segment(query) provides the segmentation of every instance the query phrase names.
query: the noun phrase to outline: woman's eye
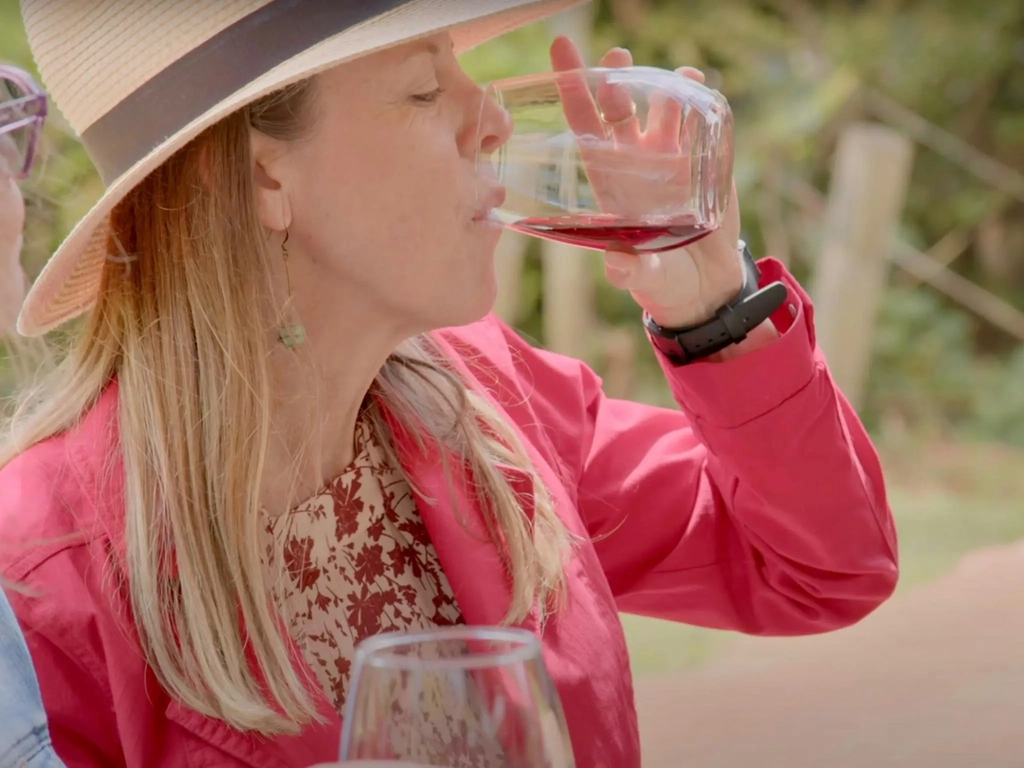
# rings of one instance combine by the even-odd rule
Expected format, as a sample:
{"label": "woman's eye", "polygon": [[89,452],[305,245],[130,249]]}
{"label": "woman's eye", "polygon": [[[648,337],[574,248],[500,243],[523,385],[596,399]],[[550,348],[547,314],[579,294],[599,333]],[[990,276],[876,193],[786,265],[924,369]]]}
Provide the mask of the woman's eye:
{"label": "woman's eye", "polygon": [[422,104],[430,104],[435,103],[444,91],[444,88],[439,87],[434,90],[427,93],[417,94],[412,97],[415,102]]}

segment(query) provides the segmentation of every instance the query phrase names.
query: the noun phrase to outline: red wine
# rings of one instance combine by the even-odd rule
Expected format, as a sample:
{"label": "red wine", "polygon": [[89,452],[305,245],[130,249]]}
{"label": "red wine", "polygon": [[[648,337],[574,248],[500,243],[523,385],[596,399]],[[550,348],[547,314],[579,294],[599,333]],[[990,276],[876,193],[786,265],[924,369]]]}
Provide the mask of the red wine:
{"label": "red wine", "polygon": [[699,240],[712,232],[713,228],[697,224],[691,217],[680,218],[674,222],[654,224],[623,221],[611,215],[586,215],[582,216],[540,217],[523,219],[508,225],[513,230],[555,241],[601,250],[618,247],[634,251],[658,252],[681,247]]}

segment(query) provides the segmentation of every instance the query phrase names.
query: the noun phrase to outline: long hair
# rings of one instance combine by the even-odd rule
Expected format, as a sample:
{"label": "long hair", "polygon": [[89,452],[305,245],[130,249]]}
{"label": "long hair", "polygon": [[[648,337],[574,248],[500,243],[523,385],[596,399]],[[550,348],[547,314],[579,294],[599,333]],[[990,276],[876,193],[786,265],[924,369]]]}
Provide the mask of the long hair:
{"label": "long hair", "polygon": [[[282,321],[269,266],[271,258],[255,207],[250,152],[250,129],[284,140],[300,140],[316,119],[316,79],[310,79],[266,97],[213,126],[154,171],[111,214],[109,252],[132,255],[106,263],[98,303],[59,367],[45,382],[25,393],[2,463],[29,446],[74,427],[115,378],[119,388],[120,447],[124,465],[127,562],[123,580],[142,647],[162,686],[184,705],[243,730],[292,734],[317,717],[316,694],[291,662],[289,640],[264,567],[260,493],[272,420],[271,332]],[[487,398],[467,385],[426,336],[409,340],[391,355],[375,379],[366,416],[377,438],[397,461],[388,425],[389,417],[442,449],[450,484],[453,470],[465,473],[484,512],[490,537],[504,559],[513,590],[508,622],[523,620],[536,603],[546,612],[555,609],[565,590],[564,555],[572,541],[514,430]],[[498,463],[516,465],[533,477],[536,509],[532,526]]]}

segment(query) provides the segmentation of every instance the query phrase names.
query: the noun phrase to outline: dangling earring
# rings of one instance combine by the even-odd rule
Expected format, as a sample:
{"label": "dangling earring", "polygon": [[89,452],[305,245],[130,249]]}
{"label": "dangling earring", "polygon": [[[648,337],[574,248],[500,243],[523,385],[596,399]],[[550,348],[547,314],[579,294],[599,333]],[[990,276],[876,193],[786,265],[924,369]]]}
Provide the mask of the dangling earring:
{"label": "dangling earring", "polygon": [[[291,348],[299,346],[305,342],[305,330],[301,323],[290,323],[284,322],[279,328],[279,339],[286,347]],[[289,256],[287,245],[289,234],[286,228],[284,239],[281,245],[281,252],[284,265],[288,297],[285,304],[284,314],[294,316],[294,311],[292,305],[294,295],[290,279]]]}

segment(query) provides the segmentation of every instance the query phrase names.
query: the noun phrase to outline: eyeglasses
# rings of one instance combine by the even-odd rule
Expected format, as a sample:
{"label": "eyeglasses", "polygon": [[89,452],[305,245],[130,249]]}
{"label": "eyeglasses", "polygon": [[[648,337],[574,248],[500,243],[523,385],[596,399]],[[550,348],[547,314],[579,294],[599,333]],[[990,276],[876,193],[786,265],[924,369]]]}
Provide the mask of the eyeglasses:
{"label": "eyeglasses", "polygon": [[0,158],[7,166],[8,173],[17,179],[27,178],[33,166],[42,128],[47,114],[47,98],[43,90],[27,72],[14,66],[0,64]]}

